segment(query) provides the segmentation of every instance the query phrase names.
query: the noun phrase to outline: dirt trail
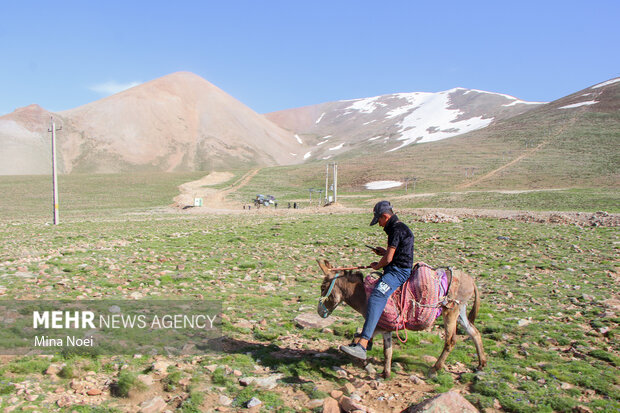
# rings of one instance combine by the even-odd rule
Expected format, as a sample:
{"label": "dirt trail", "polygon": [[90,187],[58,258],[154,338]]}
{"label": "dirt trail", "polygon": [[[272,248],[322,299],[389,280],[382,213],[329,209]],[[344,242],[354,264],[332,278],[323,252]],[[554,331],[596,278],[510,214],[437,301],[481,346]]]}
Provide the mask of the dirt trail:
{"label": "dirt trail", "polygon": [[221,184],[231,179],[235,175],[230,172],[212,172],[208,175],[198,180],[186,183],[179,186],[180,195],[174,198],[174,207],[186,209],[186,207],[194,205],[194,198],[203,198],[203,207],[191,208],[193,210],[210,209],[223,210],[232,209],[241,209],[241,205],[230,201],[226,201],[226,196],[233,192],[242,188],[258,173],[260,169],[253,169],[245,174],[232,184],[222,189],[210,188],[204,186]]}
{"label": "dirt trail", "polygon": [[[523,159],[532,155],[540,150],[543,146],[547,145],[550,141],[544,141],[536,147],[526,152],[504,165],[486,174],[479,178],[458,187],[462,189],[468,188],[481,182],[522,160]],[[564,131],[575,123],[579,115],[585,112],[587,110],[584,106],[581,110],[575,111],[570,120],[561,126],[558,131],[550,137],[555,139],[561,135]],[[596,95],[595,100],[602,93],[602,89]]]}
{"label": "dirt trail", "polygon": [[545,141],[540,144],[536,147],[524,153],[513,160],[494,170],[484,175],[479,178],[458,187],[462,189],[468,188],[481,182],[509,167],[515,164],[523,159],[532,155],[535,153],[549,142]]}

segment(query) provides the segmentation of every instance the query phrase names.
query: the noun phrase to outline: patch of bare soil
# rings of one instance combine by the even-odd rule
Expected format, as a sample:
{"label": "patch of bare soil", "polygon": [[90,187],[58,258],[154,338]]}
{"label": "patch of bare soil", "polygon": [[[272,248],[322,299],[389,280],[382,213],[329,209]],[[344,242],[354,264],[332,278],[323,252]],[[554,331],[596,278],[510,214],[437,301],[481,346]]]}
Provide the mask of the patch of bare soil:
{"label": "patch of bare soil", "polygon": [[229,172],[211,172],[210,174],[198,180],[185,183],[179,186],[180,194],[174,198],[174,205],[181,208],[188,206],[194,206],[194,198],[203,198],[203,201],[209,200],[220,191],[213,188],[208,188],[207,186],[223,183],[231,179],[234,175]]}

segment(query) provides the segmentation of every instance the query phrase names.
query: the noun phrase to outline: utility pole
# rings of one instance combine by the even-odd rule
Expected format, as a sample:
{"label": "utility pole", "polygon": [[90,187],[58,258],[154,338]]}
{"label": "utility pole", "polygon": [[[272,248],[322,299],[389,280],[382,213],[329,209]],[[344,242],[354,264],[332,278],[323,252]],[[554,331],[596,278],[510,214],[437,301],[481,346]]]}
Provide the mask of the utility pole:
{"label": "utility pole", "polygon": [[333,187],[334,203],[337,202],[337,183],[338,167],[337,163],[334,162],[333,165]]}
{"label": "utility pole", "polygon": [[58,226],[59,222],[59,211],[58,196],[57,179],[56,156],[56,151],[55,132],[61,130],[62,130],[62,126],[56,129],[55,123],[52,116],[51,119],[51,129],[47,130],[51,133],[52,161],[53,189],[53,224]]}
{"label": "utility pole", "polygon": [[325,204],[328,204],[329,200],[328,199],[328,186],[329,168],[329,164],[330,163],[326,164],[326,168],[325,187]]}

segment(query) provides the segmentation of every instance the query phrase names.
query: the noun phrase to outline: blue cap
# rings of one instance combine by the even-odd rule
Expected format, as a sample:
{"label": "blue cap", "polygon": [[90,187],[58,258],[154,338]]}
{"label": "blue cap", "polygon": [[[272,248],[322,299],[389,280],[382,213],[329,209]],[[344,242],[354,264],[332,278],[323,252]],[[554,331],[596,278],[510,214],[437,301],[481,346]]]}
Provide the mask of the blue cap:
{"label": "blue cap", "polygon": [[387,213],[392,213],[392,206],[389,201],[384,200],[377,203],[374,207],[374,216],[370,224],[371,226],[377,224],[378,221],[382,214]]}

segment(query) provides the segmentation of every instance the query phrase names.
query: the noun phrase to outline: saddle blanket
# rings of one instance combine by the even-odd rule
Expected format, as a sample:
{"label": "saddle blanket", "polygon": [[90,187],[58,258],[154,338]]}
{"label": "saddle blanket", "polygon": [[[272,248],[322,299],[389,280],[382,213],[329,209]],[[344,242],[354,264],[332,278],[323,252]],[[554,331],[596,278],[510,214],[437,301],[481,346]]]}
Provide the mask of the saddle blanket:
{"label": "saddle blanket", "polygon": [[[379,321],[377,327],[383,330],[392,331],[403,328],[402,318],[400,318],[401,311],[405,318],[404,327],[410,330],[423,330],[431,326],[435,320],[442,312],[438,302],[447,294],[448,282],[445,270],[440,268],[436,270],[424,263],[418,263],[409,279],[391,295]],[[370,275],[364,279],[364,286],[368,298],[373,289],[380,278],[374,278]]]}

